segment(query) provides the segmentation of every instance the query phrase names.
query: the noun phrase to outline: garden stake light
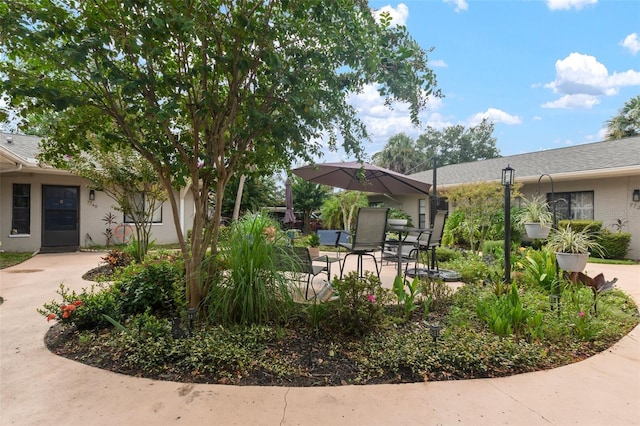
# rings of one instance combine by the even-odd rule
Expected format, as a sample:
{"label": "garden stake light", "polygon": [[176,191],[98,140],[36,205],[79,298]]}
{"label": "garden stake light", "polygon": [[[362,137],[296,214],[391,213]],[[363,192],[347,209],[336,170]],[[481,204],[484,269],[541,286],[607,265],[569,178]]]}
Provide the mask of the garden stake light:
{"label": "garden stake light", "polygon": [[433,338],[433,342],[436,343],[438,338],[439,338],[441,330],[442,330],[442,326],[441,326],[437,324],[429,324],[429,331],[431,335]]}
{"label": "garden stake light", "polygon": [[187,311],[187,317],[189,325],[189,330],[190,332],[193,328],[193,324],[196,316],[197,311],[196,308],[188,308]]}

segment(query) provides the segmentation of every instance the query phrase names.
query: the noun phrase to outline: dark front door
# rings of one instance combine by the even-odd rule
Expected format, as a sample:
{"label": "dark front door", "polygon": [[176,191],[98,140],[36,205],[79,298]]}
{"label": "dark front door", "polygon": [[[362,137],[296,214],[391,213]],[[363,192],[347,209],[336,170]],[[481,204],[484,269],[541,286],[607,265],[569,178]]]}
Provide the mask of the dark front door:
{"label": "dark front door", "polygon": [[42,232],[42,247],[79,247],[79,187],[67,186],[63,186],[43,185],[42,189],[43,193]]}

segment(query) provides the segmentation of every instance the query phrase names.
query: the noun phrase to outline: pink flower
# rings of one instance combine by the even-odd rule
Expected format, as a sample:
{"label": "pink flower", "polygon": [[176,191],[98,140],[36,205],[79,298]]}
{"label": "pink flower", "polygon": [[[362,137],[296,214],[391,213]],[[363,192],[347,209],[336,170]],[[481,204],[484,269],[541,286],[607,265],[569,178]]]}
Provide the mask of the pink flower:
{"label": "pink flower", "polygon": [[204,160],[200,159],[199,159],[197,163],[197,166],[199,169],[203,167],[204,165]]}
{"label": "pink flower", "polygon": [[369,295],[367,295],[367,299],[372,303],[375,303],[376,302],[376,298],[375,295],[371,294]]}
{"label": "pink flower", "polygon": [[582,318],[583,317],[585,316],[585,313],[582,311],[581,310],[578,314],[578,316]]}

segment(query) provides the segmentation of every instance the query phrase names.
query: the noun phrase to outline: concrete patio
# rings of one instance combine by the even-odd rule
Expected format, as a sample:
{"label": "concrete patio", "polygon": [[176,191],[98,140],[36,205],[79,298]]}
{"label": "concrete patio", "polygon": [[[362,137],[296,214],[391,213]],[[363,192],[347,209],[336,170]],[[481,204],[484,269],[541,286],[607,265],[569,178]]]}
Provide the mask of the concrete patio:
{"label": "concrete patio", "polygon": [[[611,348],[584,361],[556,369],[502,378],[392,385],[325,387],[314,388],[244,387],[163,382],[121,375],[87,366],[52,354],[44,346],[43,337],[50,325],[35,310],[56,297],[55,292],[61,282],[75,289],[89,286],[80,275],[99,264],[102,253],[40,254],[22,264],[0,271],[0,294],[4,299],[0,312],[0,425],[60,425],[75,424],[98,425],[197,425],[205,424],[236,425],[409,425],[413,424],[524,425],[640,425],[640,326]],[[618,286],[640,303],[640,265],[626,266],[588,264],[589,274],[603,272],[606,278],[618,277]],[[391,285],[395,272],[394,264],[383,267],[382,278],[384,285]]]}

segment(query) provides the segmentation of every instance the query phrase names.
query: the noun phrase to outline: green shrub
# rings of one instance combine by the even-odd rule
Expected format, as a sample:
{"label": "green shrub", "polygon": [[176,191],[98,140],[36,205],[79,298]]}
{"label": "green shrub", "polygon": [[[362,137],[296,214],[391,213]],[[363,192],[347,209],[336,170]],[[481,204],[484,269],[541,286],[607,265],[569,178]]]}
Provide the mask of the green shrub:
{"label": "green shrub", "polygon": [[125,268],[120,272],[115,280],[114,289],[119,292],[123,314],[140,314],[149,309],[153,312],[167,312],[174,311],[184,306],[184,265],[178,258],[169,257],[154,260],[150,259],[140,264],[134,263]]}
{"label": "green shrub", "polygon": [[458,272],[461,276],[461,281],[468,283],[474,283],[486,278],[489,274],[490,267],[484,261],[484,260],[474,253],[468,251],[452,260],[446,262],[442,261],[439,262],[441,268],[450,269]]}
{"label": "green shrub", "polygon": [[55,292],[62,297],[62,302],[54,301],[44,304],[42,308],[36,309],[39,313],[46,317],[48,321],[55,320],[65,324],[75,325],[79,329],[91,329],[105,327],[112,325],[104,318],[105,314],[117,319],[120,318],[120,301],[118,297],[118,293],[104,284],[93,284],[89,289],[83,288],[79,294],[71,290],[61,283],[59,289]]}
{"label": "green shrub", "polygon": [[453,249],[448,247],[441,246],[436,248],[438,262],[446,262],[457,259],[461,258],[463,256],[460,250]]}
{"label": "green shrub", "polygon": [[555,291],[556,281],[556,272],[557,274],[555,253],[542,247],[540,250],[529,249],[526,253],[524,257],[520,262],[525,272],[525,277],[531,282],[542,287],[545,291],[550,292]]}
{"label": "green shrub", "polygon": [[602,246],[604,255],[603,257],[609,259],[623,259],[626,257],[632,234],[623,232],[612,232],[603,228],[597,238],[597,242]]}
{"label": "green shrub", "polygon": [[504,241],[500,240],[501,241],[495,240],[487,240],[482,242],[481,248],[481,252],[485,255],[491,255],[496,259],[504,257]]}
{"label": "green shrub", "polygon": [[390,301],[390,291],[382,287],[378,278],[372,272],[366,272],[364,277],[359,277],[357,271],[352,271],[341,280],[335,278],[332,285],[339,297],[336,301],[331,302],[331,312],[339,328],[346,334],[359,335],[367,334],[378,326],[384,323],[384,305]]}
{"label": "green shrub", "polygon": [[485,322],[494,333],[500,336],[514,335],[517,343],[522,336],[528,339],[536,339],[542,337],[542,313],[525,309],[518,293],[517,283],[513,283],[510,292],[499,297],[491,297],[478,302],[477,313],[479,319]]}
{"label": "green shrub", "polygon": [[222,277],[221,281],[212,283],[207,298],[211,321],[227,324],[264,324],[275,321],[279,322],[285,320],[292,310],[293,304],[290,288],[290,280],[281,269],[279,262],[287,261],[288,237],[279,228],[277,222],[267,215],[257,214],[250,214],[232,225],[229,235],[229,239],[220,245],[220,255],[223,263],[229,267],[229,274]]}

